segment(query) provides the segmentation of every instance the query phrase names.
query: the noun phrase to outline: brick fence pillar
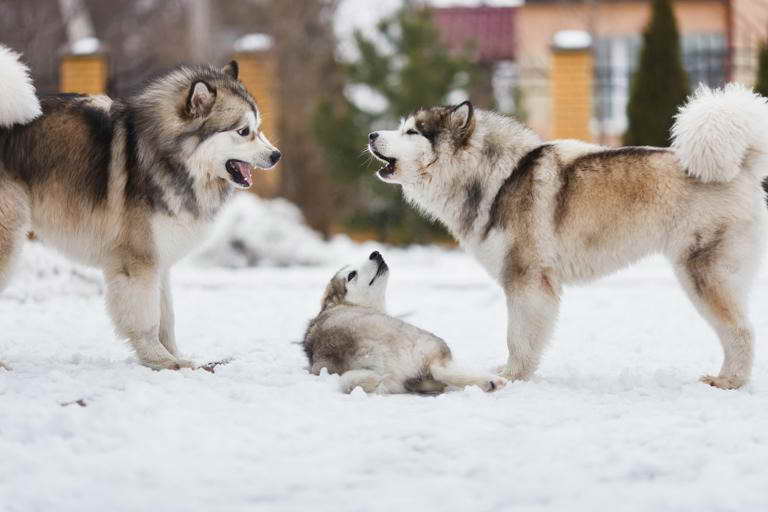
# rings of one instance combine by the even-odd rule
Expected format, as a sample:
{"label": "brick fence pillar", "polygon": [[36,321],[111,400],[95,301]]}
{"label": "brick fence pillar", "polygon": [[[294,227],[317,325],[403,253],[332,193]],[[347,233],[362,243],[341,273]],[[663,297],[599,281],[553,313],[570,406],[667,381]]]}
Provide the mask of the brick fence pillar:
{"label": "brick fence pillar", "polygon": [[551,80],[552,102],[553,136],[558,139],[564,138],[591,141],[592,137],[590,126],[592,117],[593,93],[593,60],[589,34],[579,31],[562,31],[555,35],[552,51]]}
{"label": "brick fence pillar", "polygon": [[98,94],[105,94],[108,75],[107,57],[102,53],[82,55],[66,55],[62,57],[60,64],[60,92],[67,93]]}
{"label": "brick fence pillar", "polygon": [[[256,101],[262,116],[262,132],[279,148],[279,139],[278,126],[280,111],[279,107],[278,84],[275,56],[271,48],[238,52],[233,57],[239,64],[239,78]],[[274,197],[279,189],[280,170],[279,166],[273,170],[267,171],[255,170],[252,190],[261,197]]]}

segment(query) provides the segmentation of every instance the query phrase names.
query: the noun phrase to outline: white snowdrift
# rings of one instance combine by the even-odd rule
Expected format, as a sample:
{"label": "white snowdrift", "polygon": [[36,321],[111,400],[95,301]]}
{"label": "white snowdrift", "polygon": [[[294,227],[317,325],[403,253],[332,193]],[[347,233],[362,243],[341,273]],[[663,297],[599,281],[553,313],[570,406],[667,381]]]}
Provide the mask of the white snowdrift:
{"label": "white snowdrift", "polygon": [[284,199],[262,199],[250,194],[240,193],[232,200],[221,213],[208,240],[191,258],[193,262],[205,265],[238,268],[262,265],[280,266],[328,264],[355,246],[347,237],[339,236],[330,242],[324,241],[320,235],[307,226],[298,207]]}
{"label": "white snowdrift", "polygon": [[87,296],[103,294],[103,280],[100,271],[74,263],[38,242],[26,243],[12,278],[10,288],[0,294],[0,298],[14,300],[22,302],[31,301],[40,301],[54,295],[72,295]]}

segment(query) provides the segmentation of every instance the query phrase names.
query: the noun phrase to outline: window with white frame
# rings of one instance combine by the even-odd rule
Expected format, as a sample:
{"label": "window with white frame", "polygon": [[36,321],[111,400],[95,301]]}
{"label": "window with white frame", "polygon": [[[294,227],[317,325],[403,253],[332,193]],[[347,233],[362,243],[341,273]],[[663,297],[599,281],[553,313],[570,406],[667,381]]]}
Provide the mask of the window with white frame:
{"label": "window with white frame", "polygon": [[[597,132],[607,135],[618,135],[624,132],[627,126],[626,105],[628,101],[631,78],[636,68],[642,40],[639,35],[622,36],[596,39],[594,43],[595,66],[594,71],[594,119],[597,124]],[[711,86],[719,86],[725,83],[727,50],[726,37],[721,33],[695,33],[684,35],[681,40],[684,66],[688,74],[691,91],[701,83]]]}

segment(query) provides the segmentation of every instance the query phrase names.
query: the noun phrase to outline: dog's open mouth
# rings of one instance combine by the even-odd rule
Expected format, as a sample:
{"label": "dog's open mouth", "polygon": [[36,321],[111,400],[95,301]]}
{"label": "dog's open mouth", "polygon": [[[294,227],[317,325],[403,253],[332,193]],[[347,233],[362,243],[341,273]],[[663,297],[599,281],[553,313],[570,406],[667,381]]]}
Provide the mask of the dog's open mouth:
{"label": "dog's open mouth", "polygon": [[380,276],[381,276],[387,273],[388,271],[388,266],[385,261],[381,259],[378,266],[377,271],[373,278],[371,280],[369,284],[370,287]]}
{"label": "dog's open mouth", "polygon": [[382,178],[386,178],[390,176],[395,172],[397,160],[391,157],[387,157],[378,152],[375,148],[371,147],[370,148],[371,153],[378,159],[386,163],[386,165],[382,167],[377,171],[378,175]]}
{"label": "dog's open mouth", "polygon": [[246,188],[250,187],[252,184],[252,180],[253,166],[246,162],[239,160],[231,159],[226,162],[225,167],[232,179],[236,184]]}

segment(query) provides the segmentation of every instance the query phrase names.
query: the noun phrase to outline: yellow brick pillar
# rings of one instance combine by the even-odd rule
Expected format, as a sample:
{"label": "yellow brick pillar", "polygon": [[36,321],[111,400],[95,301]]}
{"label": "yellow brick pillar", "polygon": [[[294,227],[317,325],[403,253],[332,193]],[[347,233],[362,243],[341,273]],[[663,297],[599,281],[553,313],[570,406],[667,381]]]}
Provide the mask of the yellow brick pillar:
{"label": "yellow brick pillar", "polygon": [[[239,51],[233,57],[239,64],[239,78],[256,101],[262,116],[262,130],[269,139],[279,147],[279,135],[278,131],[280,110],[279,105],[277,69],[276,57],[270,46],[256,50]],[[268,171],[255,170],[252,191],[263,197],[274,197],[279,189],[280,169],[279,163],[275,169]]]}
{"label": "yellow brick pillar", "polygon": [[551,73],[553,136],[559,138],[578,139],[588,141],[592,141],[591,125],[593,102],[593,59],[589,34],[579,31],[563,31],[556,34],[552,50]]}
{"label": "yellow brick pillar", "polygon": [[107,56],[102,53],[83,55],[65,55],[60,61],[60,92],[67,93],[98,94],[105,94],[108,76]]}

